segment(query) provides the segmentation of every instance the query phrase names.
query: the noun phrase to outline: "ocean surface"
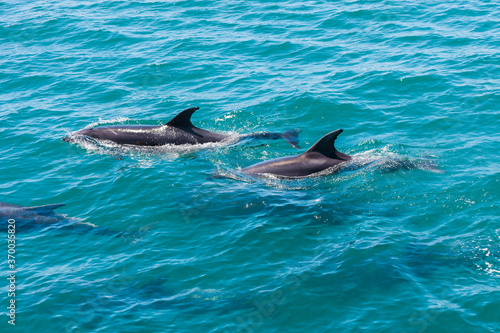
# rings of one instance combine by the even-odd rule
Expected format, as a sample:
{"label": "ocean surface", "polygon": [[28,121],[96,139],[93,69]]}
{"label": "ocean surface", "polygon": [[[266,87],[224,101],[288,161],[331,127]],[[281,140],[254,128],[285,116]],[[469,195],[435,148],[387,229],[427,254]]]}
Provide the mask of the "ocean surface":
{"label": "ocean surface", "polygon": [[[66,203],[56,211],[65,216],[56,223],[41,223],[15,233],[15,297],[9,297],[7,222],[2,220],[0,312],[0,332],[320,332],[500,332],[500,7],[497,1],[241,1],[11,1],[0,1],[0,202],[26,206]],[[114,124],[164,124],[184,108],[201,107],[191,118],[197,127],[232,135],[300,129],[300,150],[281,140],[235,140],[218,144],[139,149],[94,143],[66,143],[61,138],[84,127]],[[268,159],[302,153],[326,133],[340,128],[344,130],[335,143],[338,150],[354,157],[355,163],[339,172],[296,180],[248,177],[240,169]],[[15,300],[15,327],[9,323],[9,301]]]}

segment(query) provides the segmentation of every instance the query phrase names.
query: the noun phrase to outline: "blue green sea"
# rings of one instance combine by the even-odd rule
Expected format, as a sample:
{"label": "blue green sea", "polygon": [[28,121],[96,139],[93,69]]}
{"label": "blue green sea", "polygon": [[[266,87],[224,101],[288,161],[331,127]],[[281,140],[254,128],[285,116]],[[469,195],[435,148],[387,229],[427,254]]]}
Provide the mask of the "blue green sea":
{"label": "blue green sea", "polygon": [[[145,1],[0,0],[0,201],[25,207],[64,203],[56,212],[62,217],[55,223],[40,223],[15,233],[15,297],[9,296],[8,235],[7,222],[2,220],[0,306],[0,332],[308,332],[394,332],[399,333],[500,332],[500,6],[498,1],[319,1]],[[215,132],[237,135],[300,129],[300,150],[283,140],[247,140],[205,145],[140,148],[62,142],[63,137],[85,127],[124,124],[161,125],[188,107],[200,107],[191,120],[196,126]],[[295,180],[241,176],[241,169],[258,162],[303,153],[322,136],[339,128],[344,130],[335,143],[338,150],[354,157],[356,164],[339,172]],[[9,323],[10,300],[15,300],[15,326]]]}

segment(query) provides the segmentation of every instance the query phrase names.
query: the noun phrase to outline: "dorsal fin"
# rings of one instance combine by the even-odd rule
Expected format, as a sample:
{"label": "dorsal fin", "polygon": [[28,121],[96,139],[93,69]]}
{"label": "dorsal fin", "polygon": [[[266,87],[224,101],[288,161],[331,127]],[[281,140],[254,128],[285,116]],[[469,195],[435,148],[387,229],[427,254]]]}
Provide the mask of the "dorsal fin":
{"label": "dorsal fin", "polygon": [[181,112],[171,120],[165,124],[167,125],[175,127],[181,127],[194,126],[191,122],[191,117],[193,113],[199,109],[198,107],[193,107],[185,110]]}
{"label": "dorsal fin", "polygon": [[343,132],[342,128],[327,134],[317,141],[314,145],[309,148],[306,152],[319,152],[323,153],[334,152],[336,151],[334,144],[335,141],[339,134]]}
{"label": "dorsal fin", "polygon": [[25,209],[33,211],[40,215],[42,215],[53,214],[55,209],[59,208],[60,207],[65,206],[65,204],[61,203],[57,204],[52,204],[40,206],[30,207],[28,207]]}

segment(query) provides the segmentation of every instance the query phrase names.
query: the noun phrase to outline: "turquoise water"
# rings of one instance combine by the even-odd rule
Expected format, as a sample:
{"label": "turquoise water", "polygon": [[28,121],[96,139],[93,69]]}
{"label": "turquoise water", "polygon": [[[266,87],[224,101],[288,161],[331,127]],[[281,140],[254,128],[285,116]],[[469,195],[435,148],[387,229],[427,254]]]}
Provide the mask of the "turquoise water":
{"label": "turquoise water", "polygon": [[[16,233],[16,332],[500,332],[500,252],[499,197],[500,13],[497,1],[356,1],[333,3],[321,1],[215,1],[118,2],[64,1],[0,2],[0,147],[0,201],[26,206],[66,203],[56,211],[67,216],[60,224]],[[282,140],[241,142],[219,145],[142,150],[71,144],[61,141],[61,137],[92,124],[162,124],[188,106],[199,106],[192,123],[211,131],[239,134],[300,128],[300,151]],[[294,181],[237,177],[240,169],[260,161],[301,153],[326,133],[339,128],[345,129],[336,142],[337,149],[354,157],[363,166],[326,176]],[[7,236],[5,232],[0,325],[2,333],[15,330],[8,322]],[[93,224],[104,233],[64,228],[74,222]],[[392,167],[397,159],[428,167]]]}

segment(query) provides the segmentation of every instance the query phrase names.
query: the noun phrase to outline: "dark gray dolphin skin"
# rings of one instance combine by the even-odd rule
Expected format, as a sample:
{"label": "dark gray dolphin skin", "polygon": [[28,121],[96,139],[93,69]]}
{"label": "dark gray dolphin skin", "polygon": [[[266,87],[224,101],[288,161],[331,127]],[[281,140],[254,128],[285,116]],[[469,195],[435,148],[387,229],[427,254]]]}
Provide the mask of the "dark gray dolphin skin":
{"label": "dark gray dolphin skin", "polygon": [[[158,126],[152,125],[125,125],[103,126],[85,129],[75,132],[69,137],[65,137],[61,140],[71,142],[73,138],[82,137],[88,137],[100,140],[109,140],[121,144],[145,146],[159,146],[167,144],[179,145],[188,144],[199,144],[219,142],[226,139],[230,136],[226,134],[217,133],[198,128],[191,123],[191,115],[200,108],[192,107],[181,112],[166,124]],[[241,138],[270,139],[276,139],[283,138],[294,147],[298,149],[298,130],[292,130],[282,133],[260,133],[244,135]]]}
{"label": "dark gray dolphin skin", "polygon": [[242,171],[248,174],[255,175],[272,175],[284,178],[299,178],[311,175],[353,159],[352,157],[337,151],[334,146],[334,143],[339,134],[344,130],[339,129],[325,135],[304,153],[299,155],[274,159],[256,164],[243,169]]}
{"label": "dark gray dolphin skin", "polygon": [[0,221],[3,227],[10,219],[15,220],[15,228],[24,228],[37,225],[46,225],[53,224],[65,219],[65,215],[58,214],[53,210],[66,205],[60,203],[41,206],[27,207],[0,202]]}

